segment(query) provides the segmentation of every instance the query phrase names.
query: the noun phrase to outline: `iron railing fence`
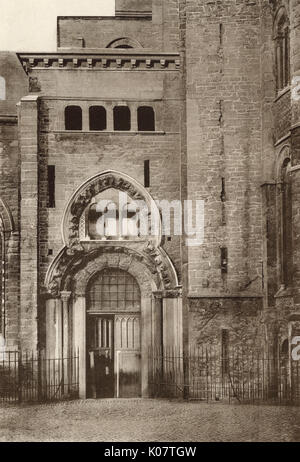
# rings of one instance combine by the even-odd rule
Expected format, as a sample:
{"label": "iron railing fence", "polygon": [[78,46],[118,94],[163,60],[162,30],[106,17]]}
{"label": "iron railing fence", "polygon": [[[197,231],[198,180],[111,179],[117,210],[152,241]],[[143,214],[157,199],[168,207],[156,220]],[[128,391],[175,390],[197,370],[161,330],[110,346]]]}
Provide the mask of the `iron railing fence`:
{"label": "iron railing fence", "polygon": [[246,403],[300,404],[300,361],[295,361],[288,355],[273,355],[259,351],[245,351],[238,349],[232,349],[227,352],[226,357],[222,356],[221,349],[203,346],[190,348],[188,352],[184,353],[174,348],[150,348],[149,353],[149,385],[151,397],[184,398],[206,401],[224,401]]}
{"label": "iron railing fence", "polygon": [[78,398],[79,392],[79,381],[78,377],[79,365],[79,356],[78,352],[69,354],[69,357],[52,358],[48,358],[43,351],[37,353],[33,353],[17,351],[0,352],[0,402],[9,403],[36,402],[43,402]]}

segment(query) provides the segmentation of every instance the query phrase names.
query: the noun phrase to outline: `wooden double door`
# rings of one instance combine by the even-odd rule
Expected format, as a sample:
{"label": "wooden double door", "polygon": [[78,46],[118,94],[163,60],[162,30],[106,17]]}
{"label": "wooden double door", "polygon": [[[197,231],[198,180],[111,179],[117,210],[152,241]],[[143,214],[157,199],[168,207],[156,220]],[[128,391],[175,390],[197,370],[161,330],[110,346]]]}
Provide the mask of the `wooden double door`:
{"label": "wooden double door", "polygon": [[87,314],[87,394],[89,398],[128,398],[141,396],[141,343],[140,314],[100,314]]}

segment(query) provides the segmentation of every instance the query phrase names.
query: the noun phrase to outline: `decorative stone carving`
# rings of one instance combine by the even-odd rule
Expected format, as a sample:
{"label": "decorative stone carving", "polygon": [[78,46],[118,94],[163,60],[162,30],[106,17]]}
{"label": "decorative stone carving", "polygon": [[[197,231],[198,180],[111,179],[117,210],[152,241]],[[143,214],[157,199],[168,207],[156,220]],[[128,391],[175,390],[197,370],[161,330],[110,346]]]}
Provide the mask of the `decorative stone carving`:
{"label": "decorative stone carving", "polygon": [[[168,263],[165,258],[160,249],[155,250],[156,259],[148,252],[139,252],[133,249],[123,246],[103,246],[87,251],[80,246],[81,251],[75,252],[70,252],[70,249],[66,247],[57,261],[54,268],[49,272],[48,277],[45,282],[47,289],[53,296],[57,296],[62,290],[68,290],[75,275],[90,262],[105,254],[120,256],[125,255],[130,257],[131,261],[136,261],[143,265],[145,269],[156,280],[156,284],[163,290],[167,290],[171,294],[170,289],[173,289],[177,282],[171,278],[172,269],[167,267]],[[179,295],[178,289],[175,289],[177,296]]]}
{"label": "decorative stone carving", "polygon": [[71,240],[68,248],[67,249],[67,254],[71,256],[75,255],[76,253],[80,253],[84,251],[84,250],[80,242],[79,238],[76,238]]}
{"label": "decorative stone carving", "polygon": [[128,177],[112,170],[98,175],[87,182],[73,195],[65,214],[63,224],[65,246],[60,255],[55,259],[46,276],[45,285],[47,289],[52,295],[57,296],[61,290],[67,290],[71,287],[73,278],[92,261],[105,254],[120,256],[125,255],[130,258],[132,262],[140,262],[155,282],[157,289],[166,290],[174,289],[178,284],[176,272],[170,260],[160,246],[161,236],[150,236],[146,246],[144,241],[137,243],[133,241],[120,241],[114,244],[109,241],[92,241],[88,242],[80,241],[80,221],[83,213],[96,195],[110,188],[114,188],[127,193],[134,200],[142,200],[146,202],[150,210],[156,215],[156,219],[160,220],[159,210],[148,192]]}
{"label": "decorative stone carving", "polygon": [[107,173],[95,178],[85,186],[85,188],[79,192],[73,199],[64,220],[65,241],[67,242],[68,247],[73,246],[76,248],[78,243],[80,240],[79,232],[80,226],[80,219],[86,208],[94,197],[105,190],[112,188],[125,192],[134,200],[143,200],[149,203],[150,197],[146,198],[137,187],[125,178],[115,173]]}
{"label": "decorative stone carving", "polygon": [[[140,68],[151,71],[153,69],[179,70],[181,66],[180,56],[178,52],[171,52],[167,54],[153,53],[149,57],[149,53],[143,54],[139,53],[137,57],[133,49],[124,50],[120,53],[116,53],[115,45],[110,44],[114,50],[110,53],[108,49],[105,53],[94,54],[92,59],[84,53],[78,53],[72,56],[64,53],[50,53],[45,56],[37,54],[33,56],[27,53],[20,53],[19,56],[25,70],[28,74],[32,69],[45,69],[45,59],[49,68],[54,68],[57,70],[64,70],[69,64],[79,68],[92,68],[93,65],[97,66],[102,64],[103,68],[109,68],[113,71],[118,70],[120,61],[130,64],[133,59],[136,61],[136,65],[132,66],[132,69]],[[162,67],[161,61],[166,61]],[[81,42],[80,46],[82,46],[82,38],[80,38]],[[120,39],[124,41],[126,45],[126,39]],[[140,45],[133,47],[140,48]]]}
{"label": "decorative stone carving", "polygon": [[100,253],[97,257],[85,262],[85,265],[81,267],[79,271],[75,274],[73,279],[74,283],[74,290],[76,294],[85,293],[87,285],[92,277],[97,273],[106,268],[118,268],[128,272],[136,279],[141,290],[142,297],[150,297],[153,291],[157,290],[160,281],[157,275],[158,274],[152,275],[145,263],[140,257],[139,255],[134,255],[130,252],[131,256],[128,260],[127,256],[127,252],[119,252],[124,249],[117,251],[111,247],[110,251],[106,250],[104,253]]}
{"label": "decorative stone carving", "polygon": [[163,257],[162,253],[159,248],[157,248],[150,242],[148,242],[148,243],[144,250],[144,254],[149,255],[153,260],[155,264],[156,268],[160,275],[163,281],[163,285],[166,289],[171,287],[171,280],[170,275]]}
{"label": "decorative stone carving", "polygon": [[15,227],[13,219],[12,214],[8,206],[3,199],[0,198],[0,218],[2,219],[3,223],[3,230],[5,234],[10,234],[14,232],[15,231]]}
{"label": "decorative stone carving", "polygon": [[61,299],[65,302],[69,302],[67,301],[69,300],[71,296],[71,292],[69,291],[62,291],[60,295],[61,295]]}

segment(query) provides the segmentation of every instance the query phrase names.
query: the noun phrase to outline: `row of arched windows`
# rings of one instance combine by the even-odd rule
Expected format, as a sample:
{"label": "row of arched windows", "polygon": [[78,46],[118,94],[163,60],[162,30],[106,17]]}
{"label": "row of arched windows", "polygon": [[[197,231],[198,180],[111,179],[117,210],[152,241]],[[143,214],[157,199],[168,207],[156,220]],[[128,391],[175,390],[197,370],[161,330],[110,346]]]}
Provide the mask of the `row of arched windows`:
{"label": "row of arched windows", "polygon": [[[131,131],[131,111],[129,107],[125,106],[115,106],[113,110],[113,126],[115,131]],[[107,110],[102,106],[91,106],[89,109],[89,129],[92,131],[103,131],[107,130]],[[153,108],[149,106],[140,106],[137,110],[138,131],[155,131],[155,114]],[[79,131],[83,129],[82,120],[82,110],[81,106],[72,105],[65,107],[65,130],[74,130]]]}

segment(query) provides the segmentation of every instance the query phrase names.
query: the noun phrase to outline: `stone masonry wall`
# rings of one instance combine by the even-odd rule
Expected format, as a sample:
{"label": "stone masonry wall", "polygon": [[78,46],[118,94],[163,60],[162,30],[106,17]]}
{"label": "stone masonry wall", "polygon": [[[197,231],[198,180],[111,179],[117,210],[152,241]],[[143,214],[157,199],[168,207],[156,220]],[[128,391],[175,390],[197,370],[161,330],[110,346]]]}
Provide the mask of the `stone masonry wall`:
{"label": "stone masonry wall", "polygon": [[0,202],[1,200],[0,210],[5,216],[1,216],[4,221],[5,233],[5,251],[6,255],[5,262],[5,336],[8,348],[14,348],[18,345],[19,335],[19,300],[20,296],[19,287],[20,282],[19,275],[20,270],[19,249],[19,148],[18,136],[17,104],[22,96],[26,95],[28,91],[28,79],[18,60],[17,56],[13,53],[3,52],[0,55],[0,74],[5,80],[5,98],[0,101]]}
{"label": "stone masonry wall", "polygon": [[275,121],[274,134],[274,141],[278,141],[283,137],[288,136],[291,125],[291,96],[290,91],[288,91],[277,99],[274,103],[274,117]]}
{"label": "stone masonry wall", "polygon": [[229,345],[232,347],[239,347],[247,351],[258,348],[264,337],[264,328],[261,322],[260,312],[261,308],[260,300],[253,298],[220,299],[216,298],[212,298],[208,299],[204,298],[198,299],[191,298],[189,301],[190,325],[190,341],[191,345],[209,345],[220,346],[221,342],[221,333],[223,329],[229,330]]}
{"label": "stone masonry wall", "polygon": [[[82,46],[77,37],[83,37],[83,46],[86,48],[105,48],[113,41],[119,38],[128,37],[139,42],[143,48],[164,51],[177,51],[179,44],[179,5],[177,0],[153,0],[152,5],[152,17],[135,16],[125,17],[118,16],[114,17],[62,17],[58,18],[58,47],[65,48],[77,48]],[[143,12],[143,7],[138,11]]]}
{"label": "stone masonry wall", "polygon": [[105,48],[113,41],[124,36],[124,26],[126,29],[126,36],[133,39],[137,40],[143,48],[159,49],[161,45],[161,29],[158,25],[154,28],[151,19],[138,18],[134,20],[132,18],[120,20],[114,17],[98,17],[88,18],[80,17],[75,19],[62,17],[58,21],[59,32],[58,33],[58,47],[65,48],[78,48],[79,44],[78,37],[83,37],[85,48]]}
{"label": "stone masonry wall", "polygon": [[[147,189],[155,200],[180,200],[180,120],[179,116],[182,103],[179,90],[179,72],[168,72],[165,76],[161,74],[143,72],[137,77],[132,72],[131,85],[127,86],[130,79],[127,73],[109,72],[114,83],[115,95],[111,100],[106,97],[106,88],[102,89],[103,101],[99,89],[103,73],[97,73],[98,81],[93,74],[91,81],[94,87],[87,85],[90,93],[98,94],[97,100],[90,97],[77,99],[68,97],[52,98],[42,97],[39,116],[40,122],[39,145],[40,159],[39,200],[40,207],[39,218],[40,240],[40,283],[42,286],[49,265],[63,245],[60,228],[65,207],[75,190],[87,179],[102,171],[113,169],[131,176],[144,185],[144,160],[150,160],[151,187]],[[112,116],[113,108],[120,100],[126,102],[131,110],[134,124],[137,107],[144,104],[149,104],[154,107],[156,118],[156,133],[138,133],[133,128],[131,132],[88,132],[88,107],[96,104],[103,105],[107,108],[108,123],[112,128]],[[81,106],[83,110],[84,127],[83,132],[68,132],[64,130],[64,108],[69,104],[76,104]],[[47,209],[47,165],[54,165],[56,170],[56,209]],[[180,277],[180,236],[163,239],[163,246],[175,265]],[[79,71],[74,75],[73,86],[67,89],[75,95],[83,83],[92,74]],[[47,88],[47,72],[36,72],[43,88]],[[149,99],[149,86],[144,83],[151,84],[152,95],[158,99]],[[136,98],[132,98],[138,81],[139,83]],[[55,89],[48,87],[50,92],[55,93]],[[59,84],[65,79],[63,75]],[[60,87],[58,93],[63,91]]]}
{"label": "stone masonry wall", "polygon": [[38,307],[39,297],[38,274],[38,265],[39,257],[38,238],[40,234],[38,211],[38,205],[39,201],[38,192],[38,183],[39,179],[38,164],[38,108],[39,102],[36,96],[32,95],[22,98],[19,117],[20,125],[21,184],[20,191],[21,196],[20,219],[20,315],[19,334],[22,348],[34,351],[37,347],[38,327]]}
{"label": "stone masonry wall", "polygon": [[[220,2],[192,1],[187,2],[187,37],[186,41],[187,67],[187,126],[188,198],[205,200],[205,238],[204,245],[189,249],[189,289],[191,295],[204,294],[261,292],[261,286],[261,150],[261,108],[260,51],[261,47],[260,22],[261,9],[258,1],[237,1],[229,0]],[[220,262],[222,246],[228,248],[228,274],[222,276]],[[221,199],[223,177],[225,181],[225,193]]]}

